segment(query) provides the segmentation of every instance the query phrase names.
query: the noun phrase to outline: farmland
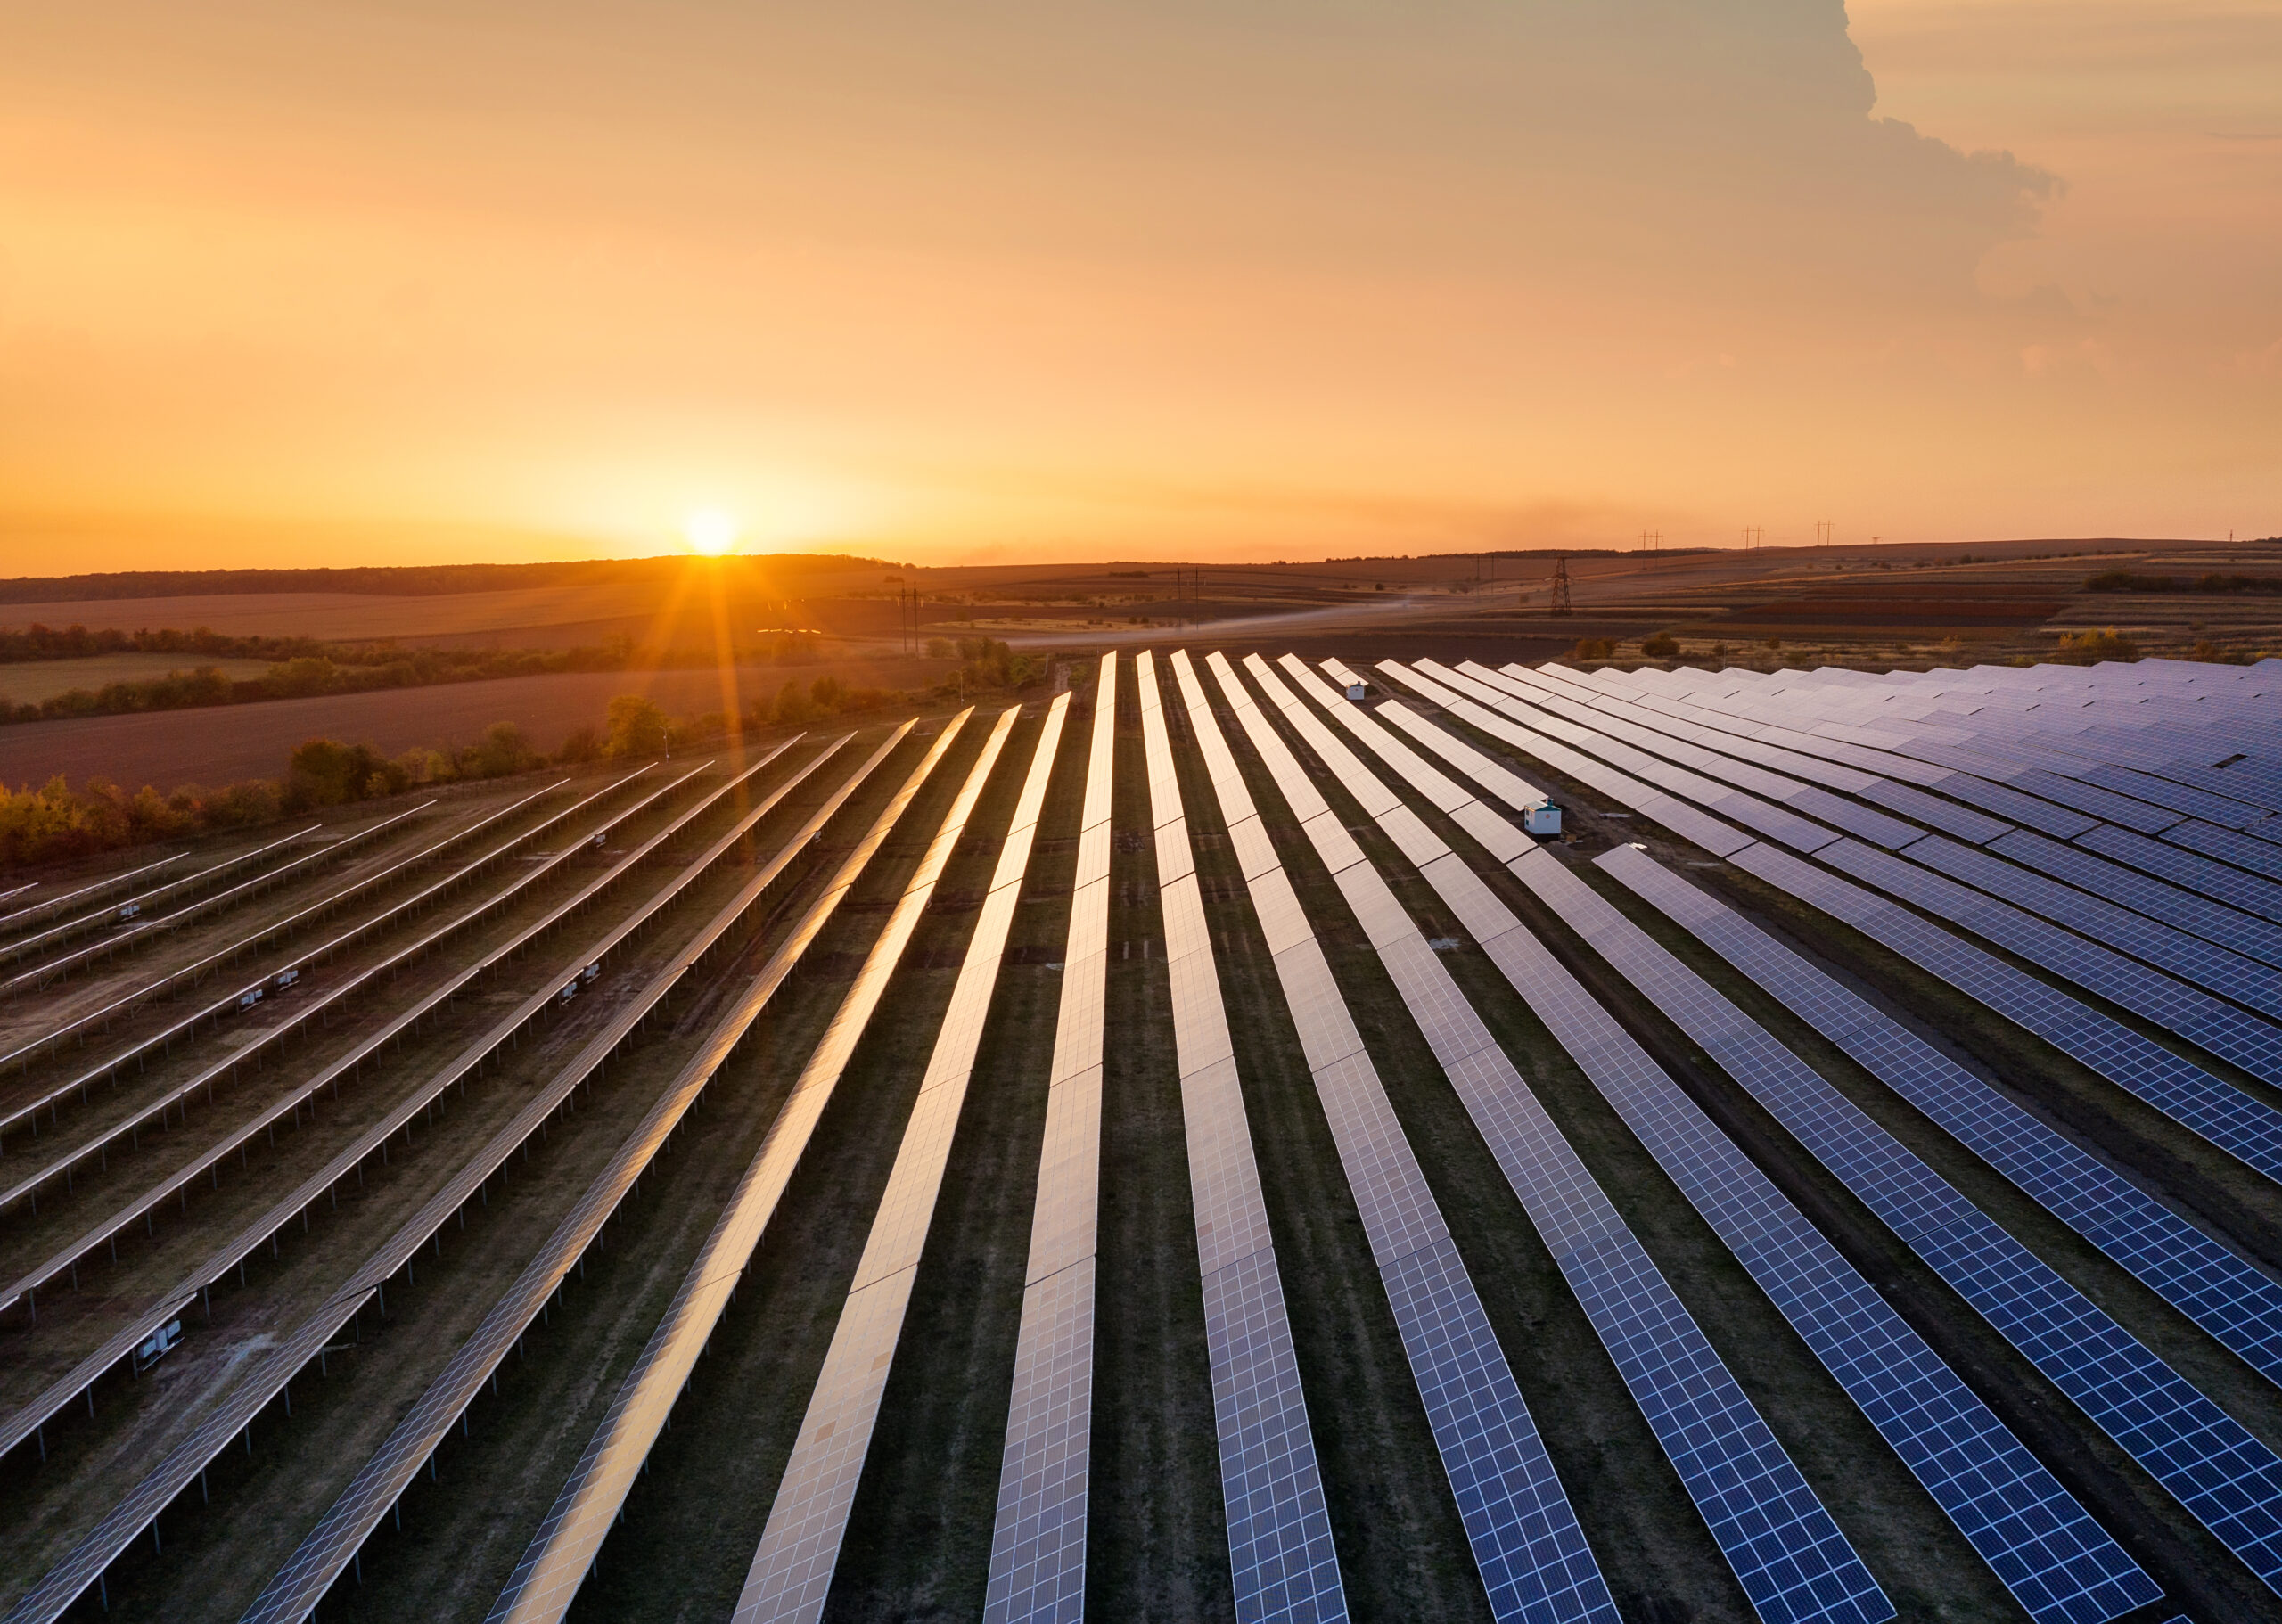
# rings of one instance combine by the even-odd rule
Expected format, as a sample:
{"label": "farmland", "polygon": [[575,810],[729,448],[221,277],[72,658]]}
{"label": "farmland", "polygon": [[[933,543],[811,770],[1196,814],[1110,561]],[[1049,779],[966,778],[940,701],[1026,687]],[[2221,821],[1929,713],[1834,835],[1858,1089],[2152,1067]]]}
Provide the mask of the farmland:
{"label": "farmland", "polygon": [[[1938,954],[1867,934],[1787,877],[1885,872],[1834,855],[1846,843],[1764,796],[1899,846],[1910,860],[1943,837],[1874,811],[1874,757],[1918,787],[1937,830],[2003,798],[2017,820],[2107,826],[2068,809],[2064,778],[1979,776],[1884,744],[1847,759],[1719,743],[1687,674],[1586,678],[1464,660],[1462,632],[1409,633],[1452,651],[1411,665],[1344,635],[1378,691],[1357,706],[1305,664],[1208,662],[1201,647],[973,711],[707,754],[454,786],[334,810],[302,842],[213,841],[0,935],[37,997],[0,990],[0,1606],[127,1618],[485,1618],[660,1338],[696,1340],[612,1494],[621,1521],[539,1616],[722,1616],[809,1449],[812,1408],[872,1287],[864,1259],[923,1187],[899,1327],[850,1402],[866,1417],[835,1518],[826,1617],[976,1616],[1002,1595],[1009,1394],[1039,1288],[1043,1179],[1089,1165],[1073,1571],[1092,1617],[1235,1618],[1261,1582],[1227,1531],[1234,1470],[1215,1428],[1247,1367],[1231,1361],[1213,1293],[1221,1162],[1199,1154],[1236,1111],[1232,1144],[1255,1167],[1320,1512],[1268,1495],[1253,1518],[1314,1516],[1350,1617],[1509,1617],[1450,1483],[1456,1447],[1423,1391],[1404,1251],[1382,1239],[1396,1160],[1357,1156],[1357,1102],[1378,1097],[1571,1515],[1625,1620],[1744,1623],[1766,1614],[1744,1548],[1728,1541],[1629,1358],[1612,1359],[1607,1301],[1499,1113],[1525,1095],[1826,1514],[1861,1583],[1908,1618],[2045,1616],[1826,1339],[1863,1333],[1770,1284],[1786,1259],[1739,1235],[1655,1122],[1695,1120],[1946,1383],[2089,1542],[2085,1617],[2208,1624],[2270,1616],[2257,1543],[2199,1509],[1693,1008],[1627,977],[1690,974],[2239,1435],[2244,1460],[2282,1447],[2270,1358],[1882,1068],[1920,1040],[1964,1082],[2015,1106],[2006,1131],[2127,1172],[2150,1222],[2220,1241],[2238,1284],[2282,1303],[2282,1069],[2235,1045],[2245,1008],[2182,1037],[2183,989],[2150,1001],[2142,966],[2049,956],[2061,924],[1958,927],[1958,945],[2107,1023],[2105,1048],[2048,1034]],[[2209,798],[2162,839],[2183,860],[2211,843],[2190,824],[2249,845],[2172,869],[2256,906],[2262,833],[2282,787],[2132,735],[2130,771]],[[1888,1049],[1862,1048],[1660,909],[1656,884],[1749,924],[1894,1026]],[[2207,947],[2271,954],[2270,915],[2113,886]],[[2265,725],[2237,667],[2147,667],[2217,726]],[[2229,1140],[2100,1057],[2141,1044],[2180,1086],[2242,1102]],[[745,1251],[718,1252],[722,1217],[777,1166]],[[105,913],[145,892],[188,923],[146,938]],[[1557,837],[1520,833],[1521,797],[1550,794]],[[1199,1046],[1198,998],[1225,1005],[1225,1059]],[[1489,1072],[1440,1013],[1457,1005],[1499,1057]],[[182,1336],[138,1375],[133,1344],[176,1318]],[[2055,757],[2036,726],[2001,723],[2022,761]],[[1051,1101],[1097,1089],[1093,1138]]]}

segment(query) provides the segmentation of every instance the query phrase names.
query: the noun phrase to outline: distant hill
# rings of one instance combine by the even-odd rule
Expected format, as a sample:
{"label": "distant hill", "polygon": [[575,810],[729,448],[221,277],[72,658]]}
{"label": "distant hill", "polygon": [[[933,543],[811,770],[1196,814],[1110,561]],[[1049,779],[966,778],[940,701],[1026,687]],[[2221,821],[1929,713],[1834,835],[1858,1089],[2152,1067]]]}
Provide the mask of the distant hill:
{"label": "distant hill", "polygon": [[[21,577],[0,580],[0,603],[62,603],[98,600],[311,593],[336,593],[399,596],[432,596],[548,587],[645,584],[687,567],[693,560],[685,554],[640,559],[571,561],[522,564],[483,563],[384,567],[127,571],[54,577]],[[726,564],[782,575],[898,569],[891,562],[845,554],[784,554],[733,556]]]}

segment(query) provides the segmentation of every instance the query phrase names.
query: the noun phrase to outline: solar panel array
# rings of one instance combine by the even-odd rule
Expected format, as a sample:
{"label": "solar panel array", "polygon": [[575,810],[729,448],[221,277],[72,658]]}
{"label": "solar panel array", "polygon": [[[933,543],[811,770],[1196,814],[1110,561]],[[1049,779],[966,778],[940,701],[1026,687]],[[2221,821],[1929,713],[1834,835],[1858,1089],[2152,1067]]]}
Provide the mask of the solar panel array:
{"label": "solar panel array", "polygon": [[[1913,958],[2265,1171],[2274,1150],[2274,1113],[2211,1074],[2079,1002],[1888,903],[1877,915],[1891,942],[1909,941]],[[1813,855],[1909,901],[1976,929],[1995,941],[2184,1035],[2258,1075],[2282,1075],[2282,1029],[2018,909],[1852,840],[1834,839]],[[1466,697],[1457,686],[1485,696],[1492,692],[1466,675],[1446,671],[1429,677],[1390,661],[1381,667],[1472,726],[1532,751],[1544,742],[1527,728]],[[1761,842],[1750,842],[1721,826],[1708,849],[1765,877],[1783,873],[1794,894],[1835,913],[1832,899],[1857,890]],[[1708,843],[1635,779],[1607,786],[1621,801],[1700,844]],[[1859,892],[1849,899],[1856,915],[1870,911]]]}
{"label": "solar panel array", "polygon": [[[1359,889],[1359,917],[1419,996],[1438,1011],[1426,1029],[1449,1076],[1559,1266],[1756,1610],[1764,1620],[1876,1620],[1894,1616],[1893,1608],[1677,1295],[1471,1007],[1439,970],[1431,949],[1404,952],[1399,906]],[[1444,842],[1389,800],[1372,775],[1302,711],[1285,706],[1296,728],[1408,855],[1486,953],[1596,1082],[1629,1039]],[[1331,700],[1297,662],[1286,662],[1301,688],[1404,775],[1424,765],[1354,709]],[[1499,851],[1517,855],[1530,843],[1507,824]],[[1428,767],[1421,781],[1438,789],[1449,782]]]}
{"label": "solar panel array", "polygon": [[[448,1064],[423,1081],[389,1112],[257,1221],[238,1234],[31,1402],[0,1423],[0,1455],[4,1455],[73,1402],[210,1284],[220,1280],[360,1164],[552,1005],[556,987],[590,964],[598,963],[672,902],[728,847],[718,841],[598,939],[583,945],[570,964],[463,1049]],[[317,1074],[308,1087],[318,1087],[386,1044],[438,1002],[465,988],[556,926],[624,877],[711,803],[702,800],[538,919],[407,1008]],[[772,808],[779,798],[848,742],[843,735],[741,820],[737,834]],[[901,737],[899,730],[826,803],[834,809]]]}
{"label": "solar panel array", "polygon": [[[893,1362],[1025,874],[1069,698],[1058,695],[1048,714],[852,1283],[732,1618],[735,1624],[814,1624],[821,1616]],[[1016,706],[1001,713],[929,855],[947,861],[1020,710]]]}
{"label": "solar panel array", "polygon": [[1841,841],[1816,855],[1833,866],[1940,917],[1956,923],[2125,1009],[2155,1022],[2269,1082],[2282,1083],[2282,1029],[2125,957],[2120,954],[1901,859],[1850,841]]}
{"label": "solar panel array", "polygon": [[1619,847],[1596,859],[1599,865],[1704,942],[1941,1128],[2278,1385],[2282,1383],[2282,1287],[1905,1027],[1788,948],[1728,906],[1630,847]]}
{"label": "solar panel array", "polygon": [[[772,858],[759,866],[736,894],[529,1103],[371,1256],[315,1315],[231,1390],[217,1416],[165,1457],[9,1614],[10,1624],[47,1624],[59,1616],[259,1412],[367,1301],[384,1300],[385,1285],[467,1203],[517,1149],[528,1143],[727,931],[814,834],[813,824],[796,833]],[[322,1185],[313,1179],[272,1213],[270,1232],[305,1206],[346,1169],[338,1158]],[[715,842],[684,871],[683,881],[709,867],[751,826],[750,818]],[[446,1070],[464,1073],[491,1046],[480,1038]],[[854,789],[852,780],[816,816],[819,822]],[[636,927],[648,908],[620,925],[614,935]],[[345,1566],[361,1537],[338,1560]],[[552,996],[551,988],[535,998],[542,1006]],[[304,1613],[323,1594],[308,1595]]]}
{"label": "solar panel array", "polygon": [[[0,1310],[33,1293],[198,1182],[216,1177],[218,1168],[265,1134],[273,1136],[278,1122],[299,1120],[300,1112],[379,1045],[377,1036],[359,1044],[347,1069],[338,1056],[245,1121],[95,1222],[0,1292]],[[328,988],[297,1008],[291,1020],[272,1031],[300,1029],[394,979],[396,972],[473,923],[490,917],[580,850],[575,843],[522,868],[509,884],[445,923]],[[79,1160],[135,1138],[135,1130],[178,1108],[185,1113],[191,1102],[232,1075],[257,1046],[235,1046],[181,1084],[170,1087],[134,1114],[84,1141],[70,1153]],[[597,833],[615,827],[704,769],[702,765],[611,816]],[[450,994],[432,992],[410,1006],[421,1014],[433,1010]],[[53,1176],[54,1163],[24,1181],[29,1185]],[[574,811],[621,786],[613,785],[566,810]],[[447,879],[418,893],[415,901],[449,883]]]}
{"label": "solar panel array", "polygon": [[[854,1047],[932,892],[940,867],[923,857],[825,1034],[809,1058],[667,1308],[488,1615],[528,1624],[561,1619],[583,1581],[769,1222]],[[826,882],[793,931],[776,949],[753,985],[764,998],[788,975],[831,918],[955,741],[970,712],[948,724]],[[860,781],[903,738],[907,727],[891,737],[850,783]]]}
{"label": "solar panel array", "polygon": [[[247,1624],[279,1624],[308,1617],[497,1369],[568,1279],[594,1240],[679,1125],[815,933],[801,928],[715,1024],[700,1052],[686,1063],[538,1249],[534,1257],[263,1590],[244,1615]],[[632,1005],[573,1056],[527,1109],[423,1209],[419,1216],[368,1261],[351,1283],[381,1287],[528,1136],[535,1111],[588,1079],[671,987],[807,845],[829,813],[821,808],[747,879],[710,924]],[[805,923],[820,928],[819,900]]]}
{"label": "solar panel array", "polygon": [[[1970,873],[1974,883],[2022,906],[1991,909],[1966,894],[1940,887],[1892,858],[1874,865],[1873,883],[1925,906],[1929,894],[1948,899],[1948,916],[2103,996],[2159,1021],[2270,1081],[2282,1077],[2282,1031],[2098,945],[2030,916],[2028,909],[2097,934],[2100,939],[2254,1008],[2282,1013],[2282,978],[2227,949],[2203,943],[1974,850],[1884,820],[1888,830],[1868,832],[1878,846],[1908,846],[1909,858]],[[1509,692],[1500,707],[1534,719],[1568,742],[1798,849],[1864,874],[1869,849],[1808,832],[1774,806],[1677,767],[1656,769],[1621,737],[1654,738],[1647,729],[1600,714],[1556,693],[1537,691],[1528,701]],[[1521,678],[1473,668],[1456,673],[1422,660],[1421,668],[1445,684],[1523,690]],[[1665,741],[1664,754],[1701,764],[1710,754],[1677,741]],[[1818,812],[1845,827],[1859,820],[1831,815],[1838,800],[1817,789]],[[1754,787],[1774,791],[1780,783],[1761,772]],[[1727,774],[1732,779],[1758,770],[1738,767]]]}
{"label": "solar panel array", "polygon": [[[2179,931],[2118,904],[2020,866],[1992,852],[1929,836],[1909,848],[1909,857],[2044,918],[2051,920],[2248,1008],[2270,1015],[2282,1014],[2282,973],[2232,949]],[[2017,832],[2023,841],[2042,838],[2024,832]],[[2100,860],[2078,852],[2087,863]]]}
{"label": "solar panel array", "polygon": [[[2282,1585],[2282,1461],[1790,1052],[1550,856],[1539,851],[1512,865],[1523,881],[1736,1081],[1974,1308],[2270,1585]],[[2102,1618],[2155,1599],[2158,1592],[2072,1504],[2067,1533],[2032,1537],[2031,1546],[2066,1572],[2096,1566],[2104,1571],[2089,1589]],[[1753,1174],[1708,1166],[1703,1177],[1722,1199]],[[1794,1292],[1826,1274],[1777,1240],[1799,1275]],[[1737,1213],[1745,1234],[1765,1234],[1775,1226]],[[1971,1460],[1976,1450],[1961,1440],[1944,1454],[1951,1461]],[[2098,1548],[2089,1562],[2065,1548],[2074,1539]],[[1881,1402],[1923,1387],[1905,1378]],[[1847,1304],[1842,1320],[1859,1324],[1866,1308]]]}
{"label": "solar panel array", "polygon": [[2282,922],[2282,884],[2164,842],[2108,826],[2088,832],[2077,843],[2091,850],[2272,922]]}
{"label": "solar panel array", "polygon": [[1762,846],[1754,846],[1730,857],[1738,866],[1848,923],[2085,1063],[2092,1070],[2272,1178],[2282,1179],[2282,1113],[2145,1037],[1907,910],[1844,879]]}
{"label": "solar panel array", "polygon": [[1117,706],[1116,655],[1103,655],[1096,683],[1069,926],[1037,1192],[985,1602],[984,1624],[1073,1624],[1083,1616],[1089,1477],[1104,1034],[1109,941],[1112,770]]}
{"label": "solar panel array", "polygon": [[1240,1620],[1332,1622],[1348,1612],[1251,1138],[1153,657],[1145,651],[1137,669],[1192,1194],[1195,1216],[1235,1602]]}
{"label": "solar panel array", "polygon": [[[1184,652],[1172,660],[1262,928],[1387,1294],[1494,1616],[1501,1620],[1580,1620],[1617,1624],[1618,1613],[1476,1291],[1294,892]],[[1439,972],[1441,966],[1220,654],[1210,661],[1237,719],[1276,783],[1288,808],[1359,914],[1374,921],[1391,960],[1422,956]],[[1455,988],[1422,997],[1414,974],[1397,981],[1438,1057],[1461,1029],[1449,1012]]]}
{"label": "solar panel array", "polygon": [[1989,847],[2012,860],[2125,906],[2148,917],[2274,966],[2282,967],[2282,929],[2271,920],[2249,914],[2076,846],[2051,841],[2028,831],[2013,831]]}

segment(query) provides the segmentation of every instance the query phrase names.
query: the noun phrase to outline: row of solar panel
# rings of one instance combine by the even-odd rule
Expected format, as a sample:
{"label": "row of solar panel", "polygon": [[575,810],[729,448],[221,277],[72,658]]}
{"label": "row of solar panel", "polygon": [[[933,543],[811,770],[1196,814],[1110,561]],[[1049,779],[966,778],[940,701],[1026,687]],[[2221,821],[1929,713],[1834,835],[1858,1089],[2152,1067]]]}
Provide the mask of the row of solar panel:
{"label": "row of solar panel", "polygon": [[[1759,812],[1746,820],[1785,842],[1977,931],[2097,993],[2163,1024],[2262,1078],[2282,1078],[2282,1029],[2087,939],[1927,870],[1824,832],[1820,840],[1802,836],[1776,807],[1758,802]],[[1472,692],[1497,705],[1502,715],[1542,722],[1545,715],[1519,698],[1520,680],[1478,669],[1458,672],[1420,662],[1440,692]],[[2236,987],[2261,981],[2281,989],[2272,972],[2215,947],[2202,951],[2215,980],[2227,972]],[[1613,760],[1628,748],[1572,723],[1572,741]],[[1735,815],[1751,812],[1738,803],[1756,799],[1731,790],[1716,808]],[[1709,848],[1723,857],[1743,849],[1731,834]],[[1946,842],[1939,849],[1960,862],[1976,861],[1966,849]],[[2027,871],[2017,871],[2024,884],[2038,882]],[[2173,933],[2167,946],[2187,943]]]}
{"label": "row of solar panel", "polygon": [[1094,1308],[1112,849],[1112,771],[1118,699],[1117,662],[1114,653],[1102,657],[1094,693],[1094,719],[1085,771],[1079,842],[1032,1228],[985,1601],[985,1624],[1063,1624],[1082,1618],[1089,1497]]}
{"label": "row of solar panel", "polygon": [[[597,963],[677,896],[698,871],[689,868],[584,952],[577,963],[493,1025],[441,1071],[426,1080],[301,1185],[226,1243],[64,1376],[0,1424],[0,1455],[17,1447],[82,1395],[211,1283],[219,1281],[335,1185],[442,1095],[551,1005],[558,985],[589,964]],[[351,1070],[439,1005],[541,937],[621,879],[719,797],[698,803],[546,915],[392,1018],[351,1050],[326,1065],[304,1087],[309,1095]],[[833,755],[842,741],[829,746],[801,771],[803,776]]]}
{"label": "row of solar panel", "polygon": [[[269,1028],[259,1041],[238,1046],[31,1174],[0,1195],[0,1208],[26,1196],[37,1212],[37,1190],[77,1162],[103,1158],[123,1144],[138,1144],[140,1132],[181,1111],[187,1128],[189,1105],[267,1048],[392,980],[400,970],[510,904],[557,869],[579,849],[575,844],[529,865],[475,906],[300,1005],[291,1019]],[[374,1034],[271,1102],[255,1115],[100,1219],[0,1292],[0,1310],[14,1305],[135,1226],[198,1181],[218,1177],[218,1168],[261,1136],[273,1136],[280,1121],[296,1121],[326,1087],[334,1088],[406,1027],[461,989],[463,979],[456,976],[448,988],[425,995],[389,1020],[386,1033]],[[417,894],[403,906],[429,899],[538,833],[515,837]],[[607,833],[705,769],[702,765],[614,814],[595,833]],[[567,808],[538,827],[548,829],[624,786],[623,780]]]}
{"label": "row of solar panel", "polygon": [[[1284,866],[1267,839],[1204,691],[1182,652],[1173,656],[1196,737],[1208,759],[1220,759],[1220,814],[1245,862],[1247,884],[1383,1284],[1494,1618],[1614,1622],[1618,1613],[1473,1284]],[[1313,785],[1280,742],[1222,655],[1211,656],[1215,677],[1236,719],[1275,780],[1287,809],[1351,902],[1356,886],[1367,886],[1358,916],[1393,901]],[[1382,947],[1438,1056],[1450,1046],[1447,1005],[1417,997],[1403,947],[1433,960],[1414,929],[1408,945],[1394,938]]]}
{"label": "row of solar panel", "polygon": [[1235,1601],[1239,1619],[1334,1620],[1346,1617],[1346,1605],[1285,1302],[1196,875],[1189,831],[1153,660],[1145,652],[1137,662],[1137,680],[1157,851],[1159,888],[1199,1253]]}
{"label": "row of solar panel", "polygon": [[[1755,1608],[1763,1619],[1881,1619],[1894,1611],[1701,1330],[1375,873],[1361,863],[1348,870],[1348,899],[1413,1006],[1438,1058],[1547,1243]],[[1285,694],[1263,663],[1250,662],[1252,673],[1307,742],[1424,874],[1446,904],[1593,1079],[1613,1052],[1597,1006],[1432,832],[1391,801],[1367,770]],[[1447,814],[1472,797],[1375,729],[1370,719],[1327,694],[1296,661],[1285,660],[1293,680]],[[1474,826],[1517,856],[1530,842],[1498,819]]]}
{"label": "row of solar panel", "polygon": [[[1751,1025],[1549,859],[1523,858],[1515,871],[1536,878],[1556,906],[1766,1104],[1826,1157],[1912,1243],[2270,1584],[2282,1587],[2282,1462],[1978,1213],[1921,1187],[1932,1174],[1891,1143],[1876,1155],[1865,1149],[1884,1136],[1806,1068]],[[2014,1142],[2000,1156],[2029,1151],[2045,1164],[2031,1175],[2064,1206],[2076,1195],[2073,1216],[2231,1347],[2271,1370],[2282,1299],[2272,1284],[2143,1196],[2102,1211],[2056,1183],[2055,1169],[2064,1164],[2080,1191],[2120,1184],[2015,1111],[1981,1137],[1984,1150],[1999,1135]],[[1892,928],[1898,918],[1938,939],[1941,933],[1882,903],[1878,921],[1853,921],[1940,972],[1938,958]],[[1760,873],[1770,868],[1815,876],[1802,895],[1841,884],[1796,859],[1754,844],[1734,859]],[[1633,881],[1651,871],[1664,891],[1693,891],[1635,852],[1620,849],[1603,864]],[[1943,1079],[1951,1097],[1985,1093],[1968,1079]],[[1957,1109],[1933,1114],[1970,1132]]]}
{"label": "row of solar panel", "polygon": [[[821,1616],[893,1362],[1011,926],[1068,702],[1065,693],[1049,709],[992,877],[832,1340],[735,1609],[735,1624],[811,1624]],[[981,793],[1020,711],[1017,706],[1003,711],[921,866],[931,890]]]}
{"label": "row of solar panel", "polygon": [[[296,1332],[242,1376],[218,1407],[152,1470],[16,1605],[11,1621],[53,1620],[103,1578],[104,1571],[263,1409],[366,1303],[381,1297],[387,1281],[436,1237],[445,1223],[478,1193],[511,1154],[541,1129],[608,1054],[728,929],[765,884],[805,847],[812,828],[796,833],[743,890],[733,908],[715,916],[575,1059],[541,1088],[521,1113],[465,1164]],[[773,797],[682,871],[653,901],[611,935],[621,937],[726,853],[776,798]],[[497,1028],[446,1066],[441,1086],[472,1068],[490,1050]],[[302,1209],[323,1189],[306,1185],[270,1215],[280,1223]],[[827,805],[835,807],[855,786],[852,778]],[[339,1558],[344,1567],[356,1553],[352,1544]]]}

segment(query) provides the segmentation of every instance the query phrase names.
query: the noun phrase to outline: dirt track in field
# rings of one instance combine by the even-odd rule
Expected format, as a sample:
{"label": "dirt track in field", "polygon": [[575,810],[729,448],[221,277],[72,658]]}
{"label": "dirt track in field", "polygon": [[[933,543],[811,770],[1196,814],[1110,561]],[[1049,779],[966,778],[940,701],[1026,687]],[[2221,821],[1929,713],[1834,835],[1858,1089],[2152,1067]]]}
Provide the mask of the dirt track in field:
{"label": "dirt track in field", "polygon": [[[672,715],[698,714],[724,709],[720,675],[710,669],[570,673],[187,710],[57,720],[0,728],[0,784],[37,784],[61,772],[76,783],[98,774],[131,787],[151,783],[167,790],[191,782],[211,786],[282,773],[293,746],[319,735],[371,745],[385,753],[472,742],[495,721],[513,722],[537,748],[552,750],[579,725],[601,726],[611,698],[624,693],[645,693]],[[875,662],[738,668],[740,703],[775,694],[788,679],[805,685],[827,673],[850,685],[908,688],[939,679],[944,660],[894,660]]]}

